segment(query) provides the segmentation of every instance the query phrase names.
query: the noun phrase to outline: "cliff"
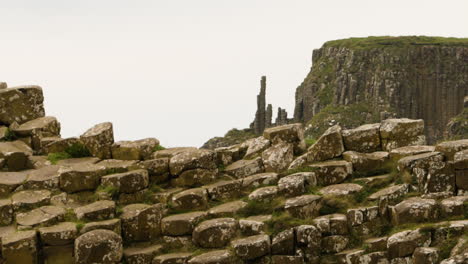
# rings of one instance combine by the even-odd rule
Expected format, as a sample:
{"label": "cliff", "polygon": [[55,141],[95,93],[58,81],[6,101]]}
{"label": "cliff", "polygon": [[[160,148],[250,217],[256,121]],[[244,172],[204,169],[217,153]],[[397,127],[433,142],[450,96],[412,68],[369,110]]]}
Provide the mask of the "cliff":
{"label": "cliff", "polygon": [[[463,109],[463,97],[468,94],[468,39],[429,37],[371,37],[367,38],[355,38],[326,42],[321,49],[313,50],[312,65],[310,72],[296,91],[294,119],[300,122],[309,122],[312,126],[305,133],[316,137],[329,126],[337,122],[344,126],[354,126],[368,122],[374,122],[393,116],[420,119],[425,120],[425,133],[430,143],[442,137],[445,127],[451,118],[461,113]],[[339,114],[352,112],[352,116],[346,115],[351,124],[342,119],[344,115]],[[328,114],[319,115],[320,120],[313,120],[324,108]]]}

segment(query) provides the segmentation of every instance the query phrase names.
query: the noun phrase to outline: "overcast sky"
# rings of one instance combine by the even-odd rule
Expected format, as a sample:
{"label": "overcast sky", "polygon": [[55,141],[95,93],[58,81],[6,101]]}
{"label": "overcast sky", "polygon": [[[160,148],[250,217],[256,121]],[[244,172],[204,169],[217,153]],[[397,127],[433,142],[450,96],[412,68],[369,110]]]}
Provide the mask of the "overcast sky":
{"label": "overcast sky", "polygon": [[311,52],[328,40],[375,35],[426,35],[468,37],[468,0],[435,1],[431,0],[328,0],[324,1],[224,0],[125,0],[15,0],[1,1],[0,32],[0,79],[9,85],[38,84],[44,88],[46,113],[57,117],[62,123],[62,137],[77,136],[96,123],[112,121],[116,140],[157,137],[163,146],[199,146],[213,136],[220,136],[233,127],[243,128],[248,126],[254,116],[261,75],[267,75],[267,103],[272,103],[275,111],[278,106],[285,107],[291,117],[293,112],[295,89],[305,77],[311,65]]}

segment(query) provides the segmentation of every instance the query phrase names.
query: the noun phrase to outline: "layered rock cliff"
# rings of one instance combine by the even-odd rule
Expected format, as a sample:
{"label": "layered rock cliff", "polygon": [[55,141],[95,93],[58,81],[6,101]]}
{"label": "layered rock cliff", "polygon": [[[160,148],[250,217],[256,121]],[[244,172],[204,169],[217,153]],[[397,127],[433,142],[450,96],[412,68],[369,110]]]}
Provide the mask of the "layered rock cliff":
{"label": "layered rock cliff", "polygon": [[[362,39],[356,38],[326,42],[321,49],[314,50],[311,70],[303,82],[296,90],[296,102],[294,115],[295,121],[308,122],[328,106],[328,112],[351,111],[364,113],[352,119],[354,127],[356,123],[374,122],[392,116],[425,119],[425,133],[430,143],[442,137],[444,129],[451,118],[462,112],[464,96],[468,95],[468,39],[461,39],[430,37],[371,37]],[[315,129],[318,135],[327,128],[316,129],[323,123],[314,123],[314,128],[309,128],[310,134]],[[326,121],[336,121],[334,117]],[[346,121],[340,125],[347,126]]]}

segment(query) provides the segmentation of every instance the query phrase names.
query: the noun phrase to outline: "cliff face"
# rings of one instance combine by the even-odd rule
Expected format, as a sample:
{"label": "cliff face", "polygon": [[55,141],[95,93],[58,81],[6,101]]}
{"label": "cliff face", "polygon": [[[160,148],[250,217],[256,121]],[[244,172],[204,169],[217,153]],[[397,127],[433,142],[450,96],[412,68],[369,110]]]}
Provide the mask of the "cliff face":
{"label": "cliff face", "polygon": [[468,95],[468,39],[456,39],[421,37],[373,37],[362,39],[351,39],[326,42],[323,47],[313,51],[313,65],[310,72],[296,91],[296,103],[294,117],[296,121],[307,122],[326,107],[360,104],[365,104],[369,110],[368,115],[378,115],[381,119],[391,116],[425,119],[425,133],[431,143],[442,136],[445,127],[452,117],[462,112],[464,95]]}

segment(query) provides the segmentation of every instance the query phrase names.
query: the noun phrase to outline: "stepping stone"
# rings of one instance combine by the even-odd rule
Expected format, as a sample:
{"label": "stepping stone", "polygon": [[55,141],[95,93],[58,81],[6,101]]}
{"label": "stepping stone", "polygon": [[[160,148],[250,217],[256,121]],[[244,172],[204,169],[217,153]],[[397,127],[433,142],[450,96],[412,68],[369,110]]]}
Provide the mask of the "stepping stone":
{"label": "stepping stone", "polygon": [[264,172],[264,169],[262,159],[259,157],[256,158],[251,160],[241,160],[237,161],[226,167],[224,172],[234,177],[239,178],[244,178],[255,174]]}
{"label": "stepping stone", "polygon": [[430,221],[434,220],[438,218],[438,206],[436,201],[432,199],[423,199],[418,197],[414,197],[403,201],[396,205],[390,208],[391,212],[392,224],[399,225],[409,223],[421,222]]}
{"label": "stepping stone", "polygon": [[156,158],[158,159],[153,159],[142,161],[140,161],[137,165],[138,168],[147,170],[149,174],[150,178],[150,183],[162,183],[168,181],[169,173],[169,158]]}
{"label": "stepping stone", "polygon": [[221,248],[227,245],[230,240],[234,238],[238,229],[238,223],[236,219],[230,218],[218,218],[216,219],[208,220],[201,223],[194,229],[192,236],[194,243],[200,247],[205,248]]}
{"label": "stepping stone", "polygon": [[341,156],[344,151],[344,147],[341,133],[342,131],[341,127],[338,124],[327,129],[319,138],[308,150],[304,155],[307,163],[314,162],[323,161],[335,158]]}
{"label": "stepping stone", "polygon": [[186,236],[163,236],[162,239],[164,245],[168,248],[181,250],[185,250],[189,251],[194,248],[194,247],[191,235]]}
{"label": "stepping stone", "polygon": [[316,195],[304,195],[298,197],[292,198],[287,200],[284,207],[286,211],[294,217],[302,219],[313,217],[317,215],[320,208],[320,203],[323,197]]}
{"label": "stepping stone", "polygon": [[272,146],[264,151],[261,156],[262,158],[264,167],[266,172],[275,172],[279,173],[287,169],[290,164],[294,159],[294,146],[291,144],[285,142],[281,142]]}
{"label": "stepping stone", "polygon": [[123,141],[115,142],[112,146],[112,158],[120,160],[142,160],[151,159],[153,153],[156,147],[159,146],[159,141],[155,138],[146,138],[141,140],[129,141]]}
{"label": "stepping stone", "polygon": [[273,127],[265,129],[263,133],[263,137],[271,141],[273,145],[283,142],[292,143],[294,146],[294,153],[297,154],[302,152],[306,150],[306,145],[304,139],[304,129],[302,123],[297,123],[293,124],[290,124],[278,126]]}
{"label": "stepping stone", "polygon": [[341,196],[348,195],[360,192],[363,188],[361,185],[352,183],[342,183],[344,184],[340,184],[330,185],[321,189],[320,188],[320,193],[325,196]]}
{"label": "stepping stone", "polygon": [[203,169],[193,169],[191,170],[187,170],[181,173],[178,177],[171,180],[171,185],[177,187],[193,187],[205,185],[210,183],[214,181],[217,177],[217,170],[209,169],[211,170]]}
{"label": "stepping stone", "polygon": [[402,118],[400,119],[387,119],[381,122],[380,131],[381,140],[382,144],[382,149],[386,151],[401,147],[415,145],[425,145],[424,128],[424,121],[421,119],[416,120],[414,119]]}
{"label": "stepping stone", "polygon": [[128,172],[132,168],[136,168],[139,161],[129,160],[108,159],[99,162],[95,165],[106,167],[105,168],[108,173],[110,172],[115,173],[121,173]]}
{"label": "stepping stone", "polygon": [[346,249],[347,245],[348,247],[349,240],[350,239],[345,236],[337,235],[331,235],[333,236],[329,236],[322,238],[322,252],[328,254],[333,253],[337,253],[341,252]]}
{"label": "stepping stone", "polygon": [[133,241],[148,241],[153,239],[157,237],[161,234],[161,222],[163,211],[162,205],[160,204],[151,205],[143,204],[131,204],[133,205],[128,205],[122,208],[122,213],[120,217],[122,222],[122,234],[125,240],[130,242]]}
{"label": "stepping stone", "polygon": [[103,200],[99,201],[80,207],[79,207],[74,210],[77,218],[81,220],[92,221],[106,220],[107,219],[114,218],[115,214],[115,206],[116,206],[114,201]]}
{"label": "stepping stone", "polygon": [[217,148],[214,150],[217,156],[217,163],[226,166],[230,164],[235,161],[239,160],[244,153],[240,153],[244,151],[242,151],[240,145],[234,145],[226,147],[221,147]]}
{"label": "stepping stone", "polygon": [[8,196],[27,179],[28,172],[27,171],[24,171],[20,172],[0,172],[0,196],[3,197]]}
{"label": "stepping stone", "polygon": [[220,181],[216,183],[205,186],[206,189],[211,200],[216,200],[231,199],[239,197],[241,194],[241,188],[242,182],[238,180],[234,180],[232,181]]}
{"label": "stepping stone", "polygon": [[48,227],[39,228],[39,234],[42,242],[46,245],[54,246],[58,246],[70,244],[74,244],[73,243],[78,234],[76,223],[68,222],[63,222],[56,225]]}
{"label": "stepping stone", "polygon": [[76,264],[101,263],[120,263],[123,253],[122,238],[114,232],[107,230],[93,230],[80,236],[75,240],[74,251],[75,260]]}
{"label": "stepping stone", "polygon": [[312,221],[321,232],[322,233],[332,235],[347,235],[348,233],[348,220],[346,215],[342,214],[332,214],[328,215],[325,215],[317,217]]}
{"label": "stepping stone", "polygon": [[2,256],[6,263],[37,263],[38,259],[38,250],[39,252],[37,235],[35,230],[30,230],[28,231],[21,231],[12,233],[3,237],[2,242]]}
{"label": "stepping stone", "polygon": [[314,173],[302,172],[301,173],[297,173],[286,176],[282,178],[278,181],[278,189],[280,193],[288,197],[292,197],[304,194],[306,191],[306,186],[316,186],[317,181]]}
{"label": "stepping stone", "polygon": [[112,231],[119,235],[121,234],[121,220],[117,218],[115,219],[106,220],[102,221],[92,222],[87,223],[81,228],[80,233],[83,234],[90,231],[98,229],[104,229]]}
{"label": "stepping stone", "polygon": [[266,186],[268,187],[263,187],[256,190],[249,194],[248,199],[254,201],[270,201],[272,200],[278,196],[278,187],[276,186]]}
{"label": "stepping stone", "polygon": [[346,150],[368,153],[377,151],[381,150],[380,129],[380,123],[376,123],[374,124],[369,124],[363,125],[353,129],[342,130],[342,134],[344,145]]}
{"label": "stepping stone", "polygon": [[61,160],[57,162],[57,165],[67,167],[67,166],[82,165],[92,165],[97,163],[101,160],[99,158],[93,157],[84,157],[82,158],[74,158]]}
{"label": "stepping stone", "polygon": [[114,142],[113,129],[112,123],[108,122],[104,122],[106,123],[101,123],[96,125],[89,129],[83,134],[80,137],[80,139],[93,156],[102,159],[111,159],[111,147]]}
{"label": "stepping stone", "polygon": [[245,219],[243,219],[239,220],[239,227],[243,235],[251,236],[252,235],[257,235],[265,232],[266,230],[266,226],[265,222],[269,221],[273,218],[272,217],[271,215],[261,215],[257,216],[252,216]]}
{"label": "stepping stone", "polygon": [[41,136],[45,137],[60,136],[60,124],[55,117],[50,116],[46,116],[31,120],[22,124],[17,127],[12,129],[14,133],[21,137],[35,136],[37,132],[40,132]]}
{"label": "stepping stone", "polygon": [[358,183],[364,184],[368,184],[372,185],[373,183],[380,182],[387,180],[387,179],[392,176],[389,174],[383,174],[385,175],[374,176],[370,177],[358,178],[354,180],[353,181],[353,182]]}
{"label": "stepping stone", "polygon": [[155,159],[162,158],[169,158],[169,159],[176,155],[181,153],[184,152],[194,151],[198,149],[194,147],[176,147],[174,148],[169,148],[162,150],[155,151],[153,154],[153,158]]}
{"label": "stepping stone", "polygon": [[163,247],[164,246],[156,244],[158,245],[142,246],[138,246],[126,248],[124,249],[123,253],[126,263],[131,264],[147,263],[151,263],[155,256],[163,252]]}
{"label": "stepping stone", "polygon": [[77,191],[94,190],[99,186],[101,177],[105,175],[106,171],[105,167],[91,164],[81,163],[76,164],[61,168],[59,171],[60,177],[60,188],[64,191],[68,193],[79,192]]}
{"label": "stepping stone", "polygon": [[59,172],[60,166],[51,165],[39,169],[30,171],[28,174],[28,178],[24,185],[24,189],[46,189],[50,190],[59,188]]}
{"label": "stepping stone", "polygon": [[60,221],[64,218],[66,212],[64,208],[53,206],[42,206],[42,207],[34,209],[28,212],[16,214],[16,221],[19,225],[24,226],[35,227],[40,225],[45,226],[49,226],[54,224]]}
{"label": "stepping stone", "polygon": [[189,212],[191,213],[178,214],[165,217],[161,221],[161,228],[164,235],[174,236],[191,235],[195,226],[200,222],[207,216],[207,212]]}
{"label": "stepping stone", "polygon": [[295,226],[296,236],[296,243],[300,246],[305,246],[313,250],[320,250],[321,244],[322,233],[321,232],[316,226],[312,225],[301,225],[296,227]]}
{"label": "stepping stone", "polygon": [[420,248],[416,248],[413,254],[412,259],[413,259],[413,263],[418,264],[434,264],[439,263],[439,249],[434,247],[418,247]]}
{"label": "stepping stone", "polygon": [[431,237],[430,233],[424,233],[419,231],[421,230],[417,229],[415,230],[408,230],[396,233],[390,236],[387,241],[387,245],[388,257],[392,259],[397,258],[411,256],[417,247],[421,247],[428,246],[431,242]]}
{"label": "stepping stone", "polygon": [[244,260],[250,260],[255,259],[261,257],[270,253],[270,237],[267,235],[255,235],[257,236],[252,236],[235,240],[231,242],[231,246],[233,247],[235,254],[239,257]]}
{"label": "stepping stone", "polygon": [[448,141],[437,144],[435,148],[435,151],[443,153],[445,157],[449,160],[454,160],[454,154],[458,152],[463,150],[468,149],[468,139],[461,139],[463,140]]}
{"label": "stepping stone", "polygon": [[56,153],[60,152],[64,152],[69,148],[74,145],[79,144],[81,144],[78,138],[74,137],[68,138],[61,138],[57,136],[53,136],[55,137],[45,137],[40,139],[40,144],[41,148],[40,152],[44,154]]}
{"label": "stepping stone", "polygon": [[222,217],[231,217],[235,216],[238,212],[247,206],[247,203],[239,200],[240,201],[235,201],[222,204],[212,208],[208,211],[208,214],[213,217],[219,218]]}
{"label": "stepping stone", "polygon": [[21,191],[16,193],[12,195],[11,200],[12,198],[12,205],[14,210],[19,212],[33,209],[41,206],[48,205],[50,202],[51,196],[51,192],[47,190],[29,190],[25,191]]}
{"label": "stepping stone", "polygon": [[216,155],[214,151],[203,149],[186,149],[186,150],[178,153],[171,157],[169,163],[169,167],[171,175],[180,175],[183,171],[187,170],[200,168],[205,169],[217,169],[216,162]]}
{"label": "stepping stone", "polygon": [[466,196],[456,196],[444,199],[440,202],[440,207],[443,217],[463,216],[464,214],[468,209],[468,204],[466,205],[465,205],[468,200],[468,195]]}
{"label": "stepping stone", "polygon": [[343,153],[343,159],[347,161],[352,163],[353,167],[353,171],[361,174],[368,175],[373,173],[384,168],[389,159],[389,153],[387,152],[381,151],[369,153],[361,153],[353,151],[347,151]]}
{"label": "stepping stone", "polygon": [[296,252],[294,252],[295,242],[295,236],[293,227],[288,229],[280,232],[274,236],[272,237],[271,246],[271,254],[274,255],[292,255]]}
{"label": "stepping stone", "polygon": [[207,192],[205,188],[195,188],[193,189],[189,189],[178,193],[172,196],[171,200],[172,204],[174,210],[202,210],[207,208],[208,204],[208,199]]}
{"label": "stepping stone", "polygon": [[366,251],[369,252],[386,251],[387,247],[387,243],[388,237],[385,236],[383,237],[365,239],[364,243],[366,246]]}
{"label": "stepping stone", "polygon": [[316,175],[318,185],[327,186],[325,185],[337,184],[342,182],[350,176],[352,172],[352,163],[342,160],[340,161],[329,161],[325,162],[317,163],[310,165]]}
{"label": "stepping stone", "polygon": [[123,193],[134,193],[148,187],[149,183],[149,176],[147,170],[133,170],[133,171],[115,174],[107,175],[101,178],[101,185],[105,187],[109,186],[115,188],[118,192]]}
{"label": "stepping stone", "polygon": [[10,199],[3,199],[1,200],[0,201],[0,226],[8,225],[11,224],[11,223],[13,219],[13,207]]}
{"label": "stepping stone", "polygon": [[427,146],[421,145],[419,146],[407,146],[394,149],[389,152],[390,160],[397,161],[404,157],[416,155],[435,151],[435,146]]}
{"label": "stepping stone", "polygon": [[396,200],[404,196],[409,190],[409,185],[407,184],[401,184],[399,185],[395,185],[387,187],[376,192],[370,195],[367,199],[371,201],[373,201],[378,200],[382,198],[386,198],[391,201]]}
{"label": "stepping stone", "polygon": [[256,188],[263,185],[273,185],[277,183],[279,178],[277,173],[260,173],[250,176],[246,177],[242,179],[242,187],[243,189]]}
{"label": "stepping stone", "polygon": [[193,253],[172,253],[170,254],[166,254],[158,256],[154,258],[152,264],[166,264],[183,263],[187,263],[187,262],[193,255]]}
{"label": "stepping stone", "polygon": [[205,253],[199,255],[194,257],[187,262],[189,264],[228,264],[237,263],[238,259],[228,250],[214,250],[216,251],[212,251]]}

